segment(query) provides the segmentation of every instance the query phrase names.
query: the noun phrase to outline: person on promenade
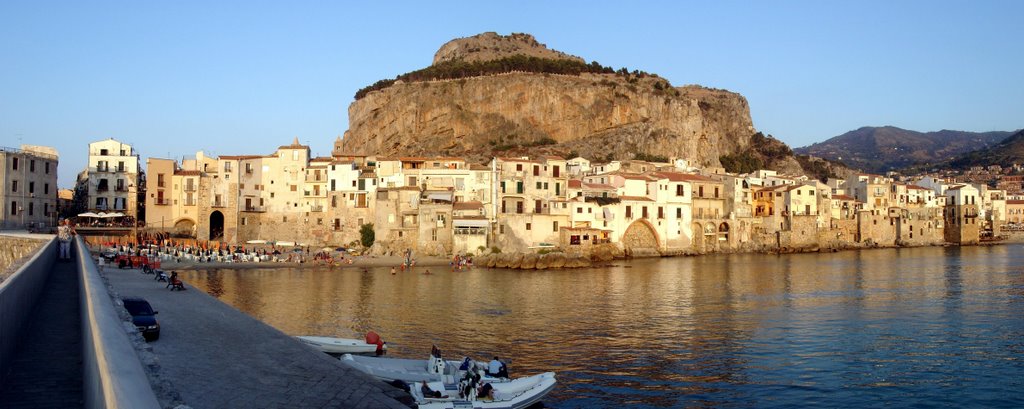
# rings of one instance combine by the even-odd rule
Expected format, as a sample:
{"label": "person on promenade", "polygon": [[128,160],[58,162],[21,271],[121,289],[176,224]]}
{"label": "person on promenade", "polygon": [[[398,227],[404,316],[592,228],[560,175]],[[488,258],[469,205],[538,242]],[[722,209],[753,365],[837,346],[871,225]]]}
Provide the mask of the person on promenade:
{"label": "person on promenade", "polygon": [[396,269],[393,265],[391,268],[391,275],[396,275]]}
{"label": "person on promenade", "polygon": [[67,261],[71,260],[70,253],[70,243],[75,232],[68,219],[63,219],[57,233],[59,244],[59,259]]}

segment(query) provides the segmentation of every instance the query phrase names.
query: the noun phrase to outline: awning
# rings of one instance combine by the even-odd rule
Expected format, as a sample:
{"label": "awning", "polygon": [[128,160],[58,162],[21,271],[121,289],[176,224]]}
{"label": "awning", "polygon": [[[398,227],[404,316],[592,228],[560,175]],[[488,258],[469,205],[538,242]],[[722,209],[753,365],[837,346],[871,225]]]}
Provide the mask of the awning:
{"label": "awning", "polygon": [[78,214],[78,217],[91,217],[95,218],[96,217],[101,217],[97,214],[92,212],[86,212],[84,213]]}
{"label": "awning", "polygon": [[453,228],[474,227],[486,227],[489,225],[489,221],[485,219],[453,219]]}
{"label": "awning", "polygon": [[452,192],[439,192],[437,193],[428,193],[427,198],[429,200],[434,200],[445,201],[452,202]]}

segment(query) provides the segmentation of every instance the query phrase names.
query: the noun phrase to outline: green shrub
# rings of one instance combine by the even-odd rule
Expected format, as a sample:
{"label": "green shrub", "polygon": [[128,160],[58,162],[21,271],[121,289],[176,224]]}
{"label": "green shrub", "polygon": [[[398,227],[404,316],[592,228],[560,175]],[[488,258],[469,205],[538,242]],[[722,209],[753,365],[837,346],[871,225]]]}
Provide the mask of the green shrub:
{"label": "green shrub", "polygon": [[375,234],[372,222],[367,224],[363,224],[360,228],[360,241],[363,246],[369,248],[374,244],[375,240]]}

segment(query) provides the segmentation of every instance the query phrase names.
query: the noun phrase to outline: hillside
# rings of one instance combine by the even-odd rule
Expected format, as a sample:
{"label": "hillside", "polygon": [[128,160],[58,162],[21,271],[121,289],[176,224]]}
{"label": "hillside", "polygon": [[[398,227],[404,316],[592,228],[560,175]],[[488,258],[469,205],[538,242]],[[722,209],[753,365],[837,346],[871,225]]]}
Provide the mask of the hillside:
{"label": "hillside", "polygon": [[[599,160],[632,158],[641,155],[687,158],[699,165],[719,165],[719,157],[747,149],[755,132],[746,99],[737,93],[697,86],[675,87],[658,75],[622,68],[616,70],[544,47],[530,36],[521,34],[495,39],[492,32],[446,43],[435,56],[435,65],[380,81],[359,91],[349,109],[349,125],[339,149],[345,153],[391,155],[439,155],[464,157],[477,162],[496,156],[555,154],[563,155],[574,153]],[[490,45],[484,53],[484,44],[499,44],[497,51]]]}
{"label": "hillside", "polygon": [[921,164],[935,164],[947,161],[971,151],[992,146],[1009,136],[1012,132],[992,132],[980,133],[946,130],[924,133],[888,126],[883,127],[864,127],[806,147],[794,149],[797,154],[807,154],[841,162],[853,168],[875,173],[879,173]]}
{"label": "hillside", "polygon": [[966,169],[973,166],[977,166],[1000,165],[1006,167],[1016,164],[1024,164],[1024,130],[1021,130],[990,147],[970,152],[948,162],[948,167],[958,169]]}

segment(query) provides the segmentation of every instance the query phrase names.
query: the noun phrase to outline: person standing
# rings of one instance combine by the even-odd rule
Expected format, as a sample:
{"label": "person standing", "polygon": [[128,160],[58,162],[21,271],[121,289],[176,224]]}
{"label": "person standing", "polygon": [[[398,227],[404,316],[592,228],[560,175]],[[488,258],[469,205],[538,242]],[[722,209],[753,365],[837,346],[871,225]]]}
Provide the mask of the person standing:
{"label": "person standing", "polygon": [[68,219],[63,219],[58,229],[57,235],[59,247],[59,260],[71,260],[70,255],[70,243],[73,234],[73,230]]}

